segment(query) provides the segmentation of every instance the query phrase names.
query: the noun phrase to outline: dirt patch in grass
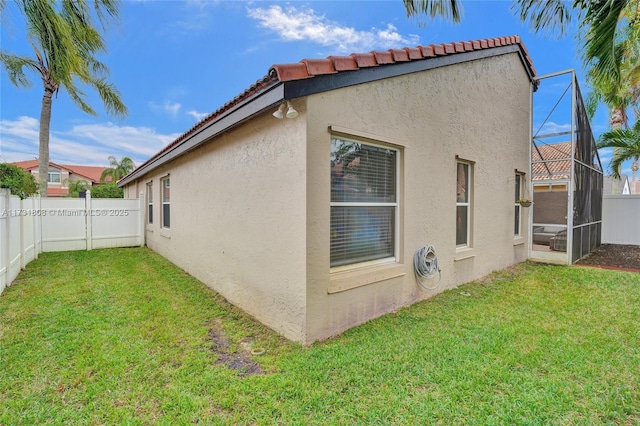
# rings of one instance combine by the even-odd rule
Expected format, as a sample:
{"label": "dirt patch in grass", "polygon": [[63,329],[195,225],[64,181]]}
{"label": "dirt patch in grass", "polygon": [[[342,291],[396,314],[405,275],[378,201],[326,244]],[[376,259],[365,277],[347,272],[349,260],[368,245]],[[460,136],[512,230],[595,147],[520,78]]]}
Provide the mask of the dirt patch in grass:
{"label": "dirt patch in grass", "polygon": [[241,342],[239,346],[239,351],[232,351],[230,341],[226,336],[223,330],[218,325],[214,324],[209,331],[208,335],[212,342],[212,350],[218,357],[216,364],[223,364],[230,368],[238,371],[241,376],[246,376],[264,374],[263,370],[251,357],[251,352],[249,346]]}
{"label": "dirt patch in grass", "polygon": [[640,245],[630,245],[604,244],[597,248],[589,255],[575,264],[579,265],[583,265],[600,267],[610,269],[619,269],[640,272]]}

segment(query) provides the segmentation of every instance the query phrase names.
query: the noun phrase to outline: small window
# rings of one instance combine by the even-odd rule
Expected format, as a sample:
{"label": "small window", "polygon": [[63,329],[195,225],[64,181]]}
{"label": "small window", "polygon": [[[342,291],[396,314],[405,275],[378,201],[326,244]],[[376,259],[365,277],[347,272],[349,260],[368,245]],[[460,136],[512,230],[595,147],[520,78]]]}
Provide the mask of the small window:
{"label": "small window", "polygon": [[383,262],[396,260],[397,256],[397,241],[399,216],[398,189],[398,170],[399,154],[397,149],[333,137],[331,141],[331,189],[330,212],[330,267],[337,267],[375,261]]}
{"label": "small window", "polygon": [[521,227],[522,207],[517,201],[521,199],[522,189],[522,185],[523,181],[521,173],[516,173],[515,178],[515,187],[514,224],[514,236],[519,237],[521,234]]}
{"label": "small window", "polygon": [[61,181],[61,173],[59,169],[54,169],[50,168],[48,172],[48,182],[51,183],[60,183]]}
{"label": "small window", "polygon": [[161,180],[162,192],[162,228],[170,228],[170,181],[169,177],[168,177]]}
{"label": "small window", "polygon": [[147,202],[148,206],[147,213],[147,223],[149,224],[153,224],[153,186],[152,182],[148,182],[150,183],[147,183]]}
{"label": "small window", "polygon": [[456,217],[456,247],[461,248],[470,246],[471,227],[471,189],[471,179],[472,165],[458,160],[456,164],[457,172]]}

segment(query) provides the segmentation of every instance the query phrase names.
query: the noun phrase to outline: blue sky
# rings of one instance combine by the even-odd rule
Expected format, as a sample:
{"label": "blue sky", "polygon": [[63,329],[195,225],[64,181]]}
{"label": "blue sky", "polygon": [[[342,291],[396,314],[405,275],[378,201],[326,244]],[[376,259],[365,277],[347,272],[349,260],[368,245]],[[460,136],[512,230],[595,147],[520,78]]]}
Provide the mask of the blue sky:
{"label": "blue sky", "polygon": [[[575,68],[584,92],[588,92],[573,32],[561,39],[553,35],[537,35],[515,17],[509,1],[465,1],[463,18],[460,24],[406,17],[402,1],[305,1],[277,2],[211,1],[149,1],[123,1],[120,23],[107,31],[108,52],[100,57],[111,70],[110,80],[120,91],[129,111],[128,117],[122,120],[107,115],[96,95],[88,90],[90,103],[99,114],[95,118],[80,111],[61,89],[53,104],[50,149],[52,161],[64,164],[108,165],[107,156],[129,156],[139,165],[202,118],[240,93],[266,74],[272,64],[297,62],[304,58],[323,58],[330,55],[456,41],[496,37],[519,34],[527,48],[539,75]],[[9,162],[32,159],[38,156],[38,123],[43,84],[32,74],[33,86],[29,89],[15,89],[2,69],[0,76],[0,160]],[[26,39],[21,16],[10,2],[0,20],[1,49],[14,53],[33,54]],[[535,117],[539,122],[567,86],[564,82],[543,82],[537,96]],[[601,108],[591,124],[596,135],[608,128],[606,108]],[[570,115],[553,117],[548,129],[566,129]],[[604,164],[611,154],[601,151]],[[628,164],[622,173],[630,173]]]}

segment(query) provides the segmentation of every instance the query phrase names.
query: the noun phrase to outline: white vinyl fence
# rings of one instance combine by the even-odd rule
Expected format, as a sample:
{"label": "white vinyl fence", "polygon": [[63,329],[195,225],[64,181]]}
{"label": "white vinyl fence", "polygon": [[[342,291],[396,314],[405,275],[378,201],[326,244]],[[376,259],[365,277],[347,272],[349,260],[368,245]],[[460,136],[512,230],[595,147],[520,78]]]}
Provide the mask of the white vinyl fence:
{"label": "white vinyl fence", "polygon": [[602,231],[602,243],[609,244],[619,244],[640,245],[640,195],[605,195],[603,198]]}
{"label": "white vinyl fence", "polygon": [[34,197],[24,200],[12,195],[5,189],[0,189],[0,293],[13,282],[21,270],[41,252],[78,250],[89,250],[101,248],[144,246],[144,200],[142,195],[137,199],[91,199],[89,191],[86,199],[74,198],[46,198]]}

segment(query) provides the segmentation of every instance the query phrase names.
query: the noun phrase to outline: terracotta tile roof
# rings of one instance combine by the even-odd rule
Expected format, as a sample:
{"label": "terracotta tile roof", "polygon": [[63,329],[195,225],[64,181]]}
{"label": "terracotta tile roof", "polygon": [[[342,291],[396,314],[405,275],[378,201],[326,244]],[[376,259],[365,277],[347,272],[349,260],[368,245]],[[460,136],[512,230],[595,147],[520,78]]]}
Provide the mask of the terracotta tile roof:
{"label": "terracotta tile roof", "polygon": [[[90,180],[94,182],[100,182],[100,177],[103,171],[107,169],[107,167],[93,166],[69,165],[63,165],[61,166],[73,173],[82,177]],[[110,182],[110,177],[105,181]]]}
{"label": "terracotta tile roof", "polygon": [[[12,164],[17,166],[23,169],[29,171],[27,170],[37,169],[39,166],[38,159],[33,159],[35,160],[29,160],[11,163]],[[65,167],[50,161],[48,165],[58,168],[65,168]]]}
{"label": "terracotta tile roof", "polygon": [[563,143],[545,144],[538,143],[536,148],[532,147],[532,179],[535,181],[569,179],[571,172],[571,142],[561,142]]}
{"label": "terracotta tile roof", "polygon": [[48,187],[47,190],[47,196],[52,197],[59,197],[68,195],[68,188],[67,188]]}
{"label": "terracotta tile roof", "polygon": [[15,162],[10,164],[16,165],[24,170],[29,170],[38,167],[38,161],[36,158],[35,160],[31,160]]}
{"label": "terracotta tile roof", "polygon": [[536,76],[536,71],[526,49],[519,36],[512,36],[478,40],[436,44],[431,44],[427,46],[407,47],[400,49],[390,49],[386,51],[374,51],[367,53],[353,53],[348,56],[330,56],[325,59],[304,59],[298,63],[282,64],[273,65],[271,69],[275,71],[279,81],[283,82],[311,78],[318,75],[333,74],[340,72],[410,61],[422,60],[434,57],[452,55],[459,53],[510,45],[519,45],[526,61],[532,76]]}
{"label": "terracotta tile roof", "polygon": [[[62,165],[49,161],[50,166],[66,170],[85,179],[87,179],[93,182],[100,182],[100,177],[102,173],[107,167],[94,166],[72,165]],[[11,163],[27,171],[39,168],[38,159],[23,161]],[[106,179],[108,183],[111,179]]]}
{"label": "terracotta tile roof", "polygon": [[[128,175],[121,179],[121,184],[125,184],[148,165],[179,146],[205,128],[221,119],[230,111],[245,101],[279,83],[309,79],[317,76],[335,74],[363,69],[416,61],[474,51],[483,50],[504,46],[515,45],[519,48],[531,79],[535,77],[536,71],[527,50],[518,35],[504,37],[436,44],[432,44],[425,46],[407,47],[400,49],[390,49],[386,51],[374,51],[367,53],[353,53],[347,56],[329,56],[324,59],[304,59],[298,63],[282,64],[275,64],[269,70],[268,74],[237,96],[207,116],[168,145],[144,162]],[[146,171],[153,170],[157,165]]]}

